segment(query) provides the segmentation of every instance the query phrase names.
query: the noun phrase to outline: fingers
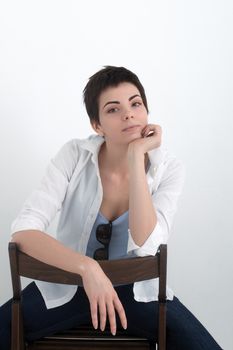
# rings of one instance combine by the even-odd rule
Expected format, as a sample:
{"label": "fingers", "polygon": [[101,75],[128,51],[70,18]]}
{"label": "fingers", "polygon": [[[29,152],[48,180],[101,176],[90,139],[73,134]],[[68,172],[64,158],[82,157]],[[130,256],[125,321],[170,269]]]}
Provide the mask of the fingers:
{"label": "fingers", "polygon": [[91,315],[93,326],[96,330],[98,327],[98,308],[99,306],[100,328],[103,332],[104,331],[106,324],[106,319],[108,314],[108,316],[111,332],[114,336],[116,333],[117,328],[116,325],[116,317],[115,310],[117,311],[123,328],[126,329],[127,327],[127,321],[125,312],[123,307],[117,295],[116,294],[113,298],[107,301],[103,298],[99,299],[99,302],[95,301],[91,301],[93,302],[90,304],[91,311]]}
{"label": "fingers", "polygon": [[111,301],[107,303],[108,316],[110,325],[111,332],[114,336],[116,333],[116,321],[115,310],[113,304],[113,302]]}
{"label": "fingers", "polygon": [[149,136],[149,134],[153,134],[154,133],[158,134],[161,133],[162,129],[161,129],[160,125],[151,124],[147,124],[142,130],[142,136],[145,137]]}
{"label": "fingers", "polygon": [[114,304],[115,308],[118,313],[121,323],[123,328],[126,329],[127,327],[127,320],[124,308],[123,308],[122,304],[119,299],[117,295],[116,298],[114,300]]}
{"label": "fingers", "polygon": [[[103,299],[99,302],[99,308],[100,324],[100,328],[103,332],[104,331],[106,324],[106,315],[108,312],[108,316],[110,327],[111,332],[114,336],[116,333],[116,322],[115,309],[112,300],[108,300],[105,305],[105,303]],[[107,308],[107,312],[106,310]]]}
{"label": "fingers", "polygon": [[[99,300],[98,304],[97,301],[92,301],[90,304],[92,323],[94,328],[97,329],[98,327],[98,317],[97,310],[99,306],[100,327],[101,330],[104,331],[106,324],[106,315],[108,311],[108,315],[110,326],[111,332],[114,336],[116,333],[116,322],[115,311],[112,300],[109,300],[107,303],[103,298]],[[106,310],[107,307],[107,312]]]}
{"label": "fingers", "polygon": [[146,140],[144,144],[144,153],[145,153],[153,149],[161,146],[162,127],[161,129],[160,125],[149,124],[147,124],[143,129],[141,133],[142,138]]}
{"label": "fingers", "polygon": [[100,328],[103,332],[104,331],[106,323],[106,307],[105,303],[103,299],[102,298],[99,302],[99,308],[100,324]]}
{"label": "fingers", "polygon": [[[106,305],[104,299],[102,299],[100,300],[98,305],[97,302],[92,302],[90,306],[91,310],[91,315],[93,326],[96,330],[98,327],[98,323],[97,306],[99,306],[100,327],[100,328],[103,332],[104,331],[106,324],[106,315],[108,311],[108,315],[110,326],[111,332],[114,336],[116,333],[116,322],[115,311],[112,300],[108,301]],[[107,312],[106,310],[107,307]]]}
{"label": "fingers", "polygon": [[94,328],[96,329],[98,328],[98,324],[97,309],[97,302],[96,300],[92,300],[94,301],[90,302],[90,307],[92,322]]}
{"label": "fingers", "polygon": [[113,299],[108,301],[107,306],[108,315],[110,326],[111,332],[114,336],[116,333],[116,329],[117,331],[116,324],[116,317],[115,310],[116,310],[118,314],[123,328],[126,329],[127,327],[127,321],[125,312],[123,307],[117,295],[118,294],[116,294]]}
{"label": "fingers", "polygon": [[151,129],[150,129],[149,125],[147,125],[143,128],[142,132],[142,136],[144,137],[147,137]]}

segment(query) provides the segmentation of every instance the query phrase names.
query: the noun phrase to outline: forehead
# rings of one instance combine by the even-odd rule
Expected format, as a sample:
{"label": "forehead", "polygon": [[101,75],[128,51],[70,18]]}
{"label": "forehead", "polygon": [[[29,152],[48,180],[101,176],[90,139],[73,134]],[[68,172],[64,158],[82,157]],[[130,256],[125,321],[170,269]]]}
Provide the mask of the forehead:
{"label": "forehead", "polygon": [[114,87],[110,87],[105,90],[100,94],[99,99],[99,104],[100,106],[111,100],[115,100],[120,101],[126,99],[124,100],[128,100],[128,98],[136,94],[140,95],[140,93],[136,86],[130,83],[126,82],[122,83],[120,83],[120,84]]}

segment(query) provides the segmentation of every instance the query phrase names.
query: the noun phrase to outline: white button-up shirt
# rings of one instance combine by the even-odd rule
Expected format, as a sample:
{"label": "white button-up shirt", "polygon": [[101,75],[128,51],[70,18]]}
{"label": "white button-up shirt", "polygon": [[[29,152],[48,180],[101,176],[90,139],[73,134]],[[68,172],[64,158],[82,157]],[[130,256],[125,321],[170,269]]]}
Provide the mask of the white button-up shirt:
{"label": "white button-up shirt", "polygon": [[[98,164],[98,153],[104,139],[97,135],[91,135],[86,139],[73,139],[66,143],[49,163],[44,176],[39,186],[27,199],[17,217],[11,225],[11,234],[23,230],[39,230],[44,232],[59,211],[60,215],[55,237],[66,246],[85,255],[91,231],[99,211],[103,197],[103,191]],[[183,164],[165,150],[160,147],[148,152],[150,167],[146,175],[149,188],[157,216],[157,223],[153,231],[141,247],[135,243],[128,228],[128,242],[127,253],[129,257],[133,255],[140,256],[155,255],[160,244],[166,244],[177,207],[177,202],[182,190],[185,172]],[[57,307],[71,300],[77,290],[77,286],[64,285],[35,281],[48,308]],[[158,278],[134,283],[134,297],[136,301],[148,302],[154,300],[158,300]],[[172,300],[174,295],[172,290],[167,286],[167,298]]]}

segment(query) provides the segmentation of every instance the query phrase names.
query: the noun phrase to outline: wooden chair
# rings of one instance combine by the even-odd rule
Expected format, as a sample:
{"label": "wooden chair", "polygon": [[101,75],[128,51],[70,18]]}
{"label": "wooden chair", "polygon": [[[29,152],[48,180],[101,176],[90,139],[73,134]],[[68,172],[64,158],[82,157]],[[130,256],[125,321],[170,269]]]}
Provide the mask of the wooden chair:
{"label": "wooden chair", "polygon": [[[112,336],[109,329],[103,332],[96,330],[91,326],[82,326],[77,329],[58,333],[54,335],[45,337],[32,343],[28,344],[24,341],[23,320],[21,308],[21,276],[25,277],[49,282],[76,285],[82,286],[82,280],[80,275],[68,272],[42,262],[24,253],[19,250],[16,243],[9,242],[9,252],[13,290],[12,313],[12,343],[11,350],[25,350],[42,349],[47,350],[58,349],[67,349],[71,350],[78,349],[129,349],[149,349],[150,345],[147,339],[135,336],[128,336],[124,330],[117,330],[116,336]],[[167,245],[161,245],[155,256],[139,257],[127,259],[115,260],[106,260],[98,261],[104,272],[109,277],[113,284],[126,284],[159,277],[159,300],[158,307],[159,309],[158,350],[166,350],[166,291],[167,249]]]}

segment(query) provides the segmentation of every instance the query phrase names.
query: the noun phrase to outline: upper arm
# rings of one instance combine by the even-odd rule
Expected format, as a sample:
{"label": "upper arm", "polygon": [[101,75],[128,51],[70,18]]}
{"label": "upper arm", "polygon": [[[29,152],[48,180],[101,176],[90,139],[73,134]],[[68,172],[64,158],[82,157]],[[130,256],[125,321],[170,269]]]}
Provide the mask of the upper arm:
{"label": "upper arm", "polygon": [[129,230],[128,252],[133,251],[137,256],[155,255],[158,249],[160,244],[165,244],[167,243],[177,207],[178,200],[182,192],[185,176],[185,169],[183,163],[175,159],[173,159],[163,166],[165,168],[157,186],[156,177],[154,182],[151,197],[152,195],[152,201],[156,212],[157,220],[156,226],[142,246],[139,246],[135,243]]}
{"label": "upper arm", "polygon": [[78,151],[72,141],[70,141],[64,145],[50,162],[46,169],[45,175],[42,179],[38,188],[34,190],[24,203],[21,210],[11,226],[11,232],[12,234],[17,231],[32,229],[43,231],[44,232],[62,206],[62,203],[65,197],[68,185],[76,165],[78,158]]}
{"label": "upper arm", "polygon": [[152,192],[152,198],[153,204],[156,210],[157,216],[160,223],[163,226],[164,234],[168,234],[171,228],[175,213],[177,209],[178,200],[182,192],[185,176],[185,168],[182,162],[175,159],[169,163],[161,179],[161,181],[156,191]]}

